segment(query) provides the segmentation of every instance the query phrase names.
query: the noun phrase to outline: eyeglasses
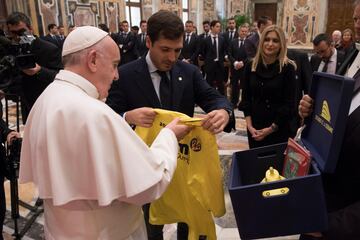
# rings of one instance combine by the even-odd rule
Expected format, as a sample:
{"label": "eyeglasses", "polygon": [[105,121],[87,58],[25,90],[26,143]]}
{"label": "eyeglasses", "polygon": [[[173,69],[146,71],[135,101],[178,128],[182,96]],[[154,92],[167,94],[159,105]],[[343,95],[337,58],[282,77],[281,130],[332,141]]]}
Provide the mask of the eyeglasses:
{"label": "eyeglasses", "polygon": [[15,30],[10,31],[10,33],[14,35],[21,36],[27,31],[25,28],[20,29],[15,31]]}

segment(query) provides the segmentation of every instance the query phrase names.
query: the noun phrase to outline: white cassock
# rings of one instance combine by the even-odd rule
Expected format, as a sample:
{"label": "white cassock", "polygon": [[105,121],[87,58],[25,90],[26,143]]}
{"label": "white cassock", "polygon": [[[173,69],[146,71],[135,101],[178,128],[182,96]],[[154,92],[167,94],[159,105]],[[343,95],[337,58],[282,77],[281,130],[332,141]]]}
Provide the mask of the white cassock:
{"label": "white cassock", "polygon": [[39,197],[44,199],[45,231],[45,237],[50,240],[93,239],[146,239],[146,232],[141,207],[145,203],[150,202],[161,196],[167,187],[176,168],[178,145],[176,137],[170,129],[163,129],[150,148],[140,139],[123,119],[102,101],[98,100],[98,92],[92,84],[81,76],[69,71],[63,70],[58,73],[55,79],[41,95],[36,102],[31,111],[26,124],[21,154],[20,177],[20,182],[34,182],[39,190]]}

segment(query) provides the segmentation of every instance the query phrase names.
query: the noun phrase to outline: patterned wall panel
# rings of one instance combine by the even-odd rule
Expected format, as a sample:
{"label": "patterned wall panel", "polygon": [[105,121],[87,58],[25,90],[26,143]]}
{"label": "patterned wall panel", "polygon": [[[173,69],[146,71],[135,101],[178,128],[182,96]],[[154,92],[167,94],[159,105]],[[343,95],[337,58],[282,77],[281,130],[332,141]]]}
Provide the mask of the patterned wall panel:
{"label": "patterned wall panel", "polygon": [[173,12],[177,15],[181,17],[182,15],[182,4],[181,0],[161,0],[160,10],[161,9],[168,10]]}
{"label": "patterned wall panel", "polygon": [[142,3],[142,11],[143,9],[142,14],[143,14],[142,18],[146,20],[150,18],[150,17],[153,13],[153,1],[151,0],[143,0]]}
{"label": "patterned wall panel", "polygon": [[60,24],[59,19],[59,8],[58,1],[56,0],[39,0],[37,1],[37,5],[36,7],[39,14],[37,15],[39,28],[43,33],[45,35],[47,32],[47,26],[52,23],[58,25]]}
{"label": "patterned wall panel", "polygon": [[97,1],[88,0],[72,1],[68,0],[70,1],[66,1],[67,9],[66,14],[71,22],[77,26],[89,25],[96,26],[98,25],[100,19],[99,10],[99,2]]}
{"label": "patterned wall panel", "polygon": [[245,0],[229,0],[227,5],[228,7],[227,11],[227,15],[228,17],[232,17],[236,15],[241,15],[246,14],[246,5],[247,1]]}
{"label": "patterned wall panel", "polygon": [[105,22],[109,28],[110,32],[116,32],[118,31],[119,17],[118,19],[119,13],[119,3],[109,2],[104,2],[104,10]]}
{"label": "patterned wall panel", "polygon": [[204,0],[203,3],[203,19],[210,19],[210,20],[218,18],[216,17],[215,8],[215,4],[214,0]]}
{"label": "patterned wall panel", "polygon": [[299,0],[290,0],[284,2],[284,12],[283,23],[282,25],[286,33],[287,33],[289,42],[288,41],[289,46],[301,48],[312,48],[312,40],[314,36],[318,33],[319,25],[319,21],[320,21],[318,12],[319,10],[319,0],[315,1]]}

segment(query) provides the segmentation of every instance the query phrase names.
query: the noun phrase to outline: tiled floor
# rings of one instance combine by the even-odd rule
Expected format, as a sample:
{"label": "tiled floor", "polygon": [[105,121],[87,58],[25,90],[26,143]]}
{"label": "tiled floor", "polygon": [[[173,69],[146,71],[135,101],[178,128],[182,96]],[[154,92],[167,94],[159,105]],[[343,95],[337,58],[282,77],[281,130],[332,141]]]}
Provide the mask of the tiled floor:
{"label": "tiled floor", "polygon": [[[231,162],[231,156],[234,151],[240,151],[248,148],[246,134],[245,122],[241,112],[236,111],[236,125],[237,131],[229,133],[222,133],[217,135],[217,141],[218,145],[225,177],[224,181],[226,186],[228,176],[228,172]],[[225,186],[225,200],[227,212],[222,218],[215,219],[216,225],[217,239],[222,240],[231,240],[240,239],[235,220],[228,192]],[[27,184],[23,185],[19,184],[19,195],[22,200],[33,204],[36,199],[36,192],[32,184]],[[24,239],[42,239],[43,230],[42,225],[43,221],[42,216],[37,218],[37,222],[33,225]],[[164,240],[176,240],[176,224],[169,224],[164,229]],[[13,227],[12,221],[9,215],[6,221],[6,225],[4,231],[5,240],[12,239],[11,234],[13,231],[12,227]],[[10,205],[9,182],[6,182],[7,200],[7,205],[9,211],[10,209]],[[30,212],[24,208],[20,208],[20,215],[26,217]],[[298,239],[298,236],[288,236],[290,237],[270,238],[273,239]],[[201,109],[196,109],[197,114],[201,114]],[[13,116],[11,119],[14,120]],[[21,222],[23,222],[22,218]]]}

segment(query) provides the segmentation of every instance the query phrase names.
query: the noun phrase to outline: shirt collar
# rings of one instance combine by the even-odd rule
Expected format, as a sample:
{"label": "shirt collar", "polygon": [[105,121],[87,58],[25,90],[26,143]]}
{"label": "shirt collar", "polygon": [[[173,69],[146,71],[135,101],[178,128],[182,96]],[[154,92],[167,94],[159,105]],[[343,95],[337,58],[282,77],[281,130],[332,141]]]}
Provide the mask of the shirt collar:
{"label": "shirt collar", "polygon": [[336,48],[333,48],[334,51],[332,55],[329,60],[329,62],[336,62],[337,60],[337,52]]}
{"label": "shirt collar", "polygon": [[146,56],[146,61],[148,68],[149,72],[152,73],[157,71],[158,70],[154,64],[153,63],[150,57],[150,53],[149,50]]}
{"label": "shirt collar", "polygon": [[55,80],[57,80],[64,81],[76,86],[82,90],[87,94],[92,97],[97,99],[99,98],[99,94],[95,86],[86,79],[78,74],[75,73],[67,70],[60,70],[58,74],[56,75]]}

